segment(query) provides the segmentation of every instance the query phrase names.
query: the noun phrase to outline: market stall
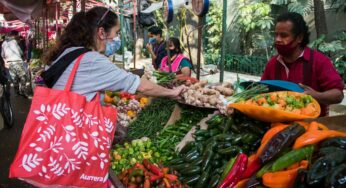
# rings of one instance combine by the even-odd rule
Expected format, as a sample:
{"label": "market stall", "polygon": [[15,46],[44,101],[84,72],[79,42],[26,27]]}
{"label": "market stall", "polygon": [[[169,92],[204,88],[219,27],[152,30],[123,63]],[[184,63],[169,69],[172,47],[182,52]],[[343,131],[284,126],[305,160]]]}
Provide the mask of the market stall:
{"label": "market stall", "polygon": [[169,78],[169,74],[151,73],[151,79],[166,87],[174,85],[185,84],[188,88],[179,102],[166,99],[151,99],[149,103],[144,103],[140,112],[136,113],[126,126],[126,133],[122,135],[121,141],[115,143],[111,152],[111,172],[118,183],[118,187],[243,187],[344,187],[346,156],[345,150],[346,136],[346,130],[343,126],[346,116],[318,118],[320,111],[319,104],[310,96],[300,93],[289,91],[268,92],[268,88],[262,85],[246,88],[242,90],[231,84],[209,84],[204,81],[191,83],[191,79],[185,79],[182,83],[175,79]]}

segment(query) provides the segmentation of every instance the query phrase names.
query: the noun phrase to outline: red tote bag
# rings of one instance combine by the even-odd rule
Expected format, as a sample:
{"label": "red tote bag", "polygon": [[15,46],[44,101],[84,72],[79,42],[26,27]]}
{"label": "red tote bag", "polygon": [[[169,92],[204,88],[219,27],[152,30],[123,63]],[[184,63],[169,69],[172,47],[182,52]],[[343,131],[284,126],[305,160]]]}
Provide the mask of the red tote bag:
{"label": "red tote bag", "polygon": [[110,162],[110,150],[115,131],[117,112],[115,108],[101,106],[99,94],[97,94],[94,100],[88,102],[84,96],[70,91],[76,72],[83,54],[77,59],[64,90],[58,90],[42,87],[36,87],[29,113],[27,117],[21,137],[20,144],[14,160],[10,168],[10,178],[18,178],[39,187],[107,187],[108,173]]}

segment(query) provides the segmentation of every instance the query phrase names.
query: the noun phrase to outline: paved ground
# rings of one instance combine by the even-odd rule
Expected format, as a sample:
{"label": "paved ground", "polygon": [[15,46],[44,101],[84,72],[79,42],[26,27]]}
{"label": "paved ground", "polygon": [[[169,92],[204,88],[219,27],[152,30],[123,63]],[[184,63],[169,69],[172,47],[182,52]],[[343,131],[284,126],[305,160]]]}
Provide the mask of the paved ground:
{"label": "paved ground", "polygon": [[8,179],[9,168],[17,150],[19,143],[19,141],[23,127],[30,105],[31,101],[23,98],[24,97],[12,97],[12,104],[14,108],[15,124],[13,128],[9,129],[4,129],[0,131],[0,140],[1,138],[0,147],[0,188],[31,188],[31,186],[19,180],[13,179]]}

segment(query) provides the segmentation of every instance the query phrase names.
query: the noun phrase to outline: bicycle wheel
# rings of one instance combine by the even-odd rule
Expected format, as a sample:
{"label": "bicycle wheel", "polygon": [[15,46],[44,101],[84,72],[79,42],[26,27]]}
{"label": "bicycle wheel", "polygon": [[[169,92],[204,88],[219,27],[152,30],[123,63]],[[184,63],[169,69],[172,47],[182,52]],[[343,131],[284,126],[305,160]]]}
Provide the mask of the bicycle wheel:
{"label": "bicycle wheel", "polygon": [[9,128],[11,128],[12,127],[14,123],[14,119],[13,110],[12,106],[9,100],[6,99],[6,97],[1,97],[0,102],[0,108],[1,114],[3,117],[5,125],[6,126]]}

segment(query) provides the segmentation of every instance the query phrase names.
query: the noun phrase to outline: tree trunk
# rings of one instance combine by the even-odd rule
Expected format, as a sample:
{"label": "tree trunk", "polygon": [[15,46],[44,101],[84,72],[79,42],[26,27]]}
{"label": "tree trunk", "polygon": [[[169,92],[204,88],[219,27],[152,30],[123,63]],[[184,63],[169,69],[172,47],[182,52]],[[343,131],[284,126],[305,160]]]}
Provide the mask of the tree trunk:
{"label": "tree trunk", "polygon": [[317,37],[320,37],[322,35],[327,35],[328,32],[327,29],[326,17],[325,16],[324,4],[323,0],[314,0],[314,9],[315,25]]}

